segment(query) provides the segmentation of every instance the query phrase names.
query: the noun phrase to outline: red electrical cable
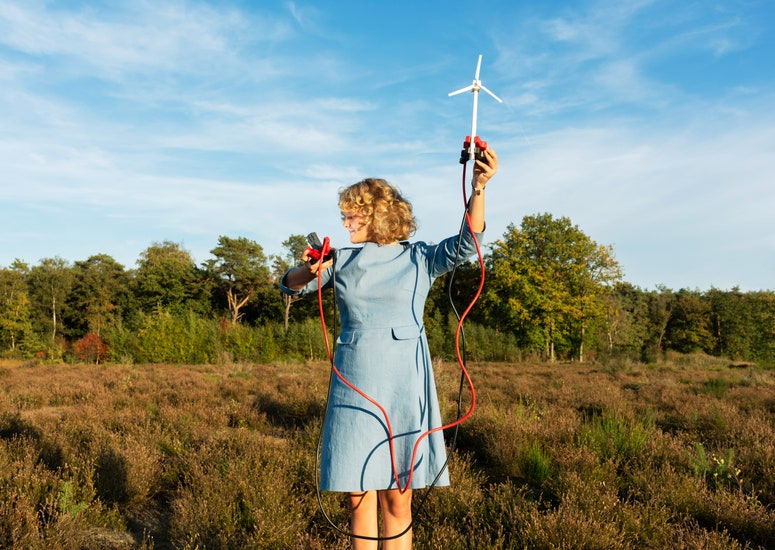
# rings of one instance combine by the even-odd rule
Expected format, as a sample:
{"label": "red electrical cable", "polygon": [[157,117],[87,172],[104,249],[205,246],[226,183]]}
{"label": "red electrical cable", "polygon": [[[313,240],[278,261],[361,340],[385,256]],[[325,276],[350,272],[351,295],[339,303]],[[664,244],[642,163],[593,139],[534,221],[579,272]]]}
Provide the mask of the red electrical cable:
{"label": "red electrical cable", "polygon": [[[413,450],[410,463],[409,473],[405,486],[401,487],[394,449],[392,428],[387,411],[374,399],[358,388],[344,377],[335,365],[328,336],[323,307],[321,277],[321,271],[318,269],[318,301],[320,318],[327,352],[333,371],[342,382],[380,410],[386,423],[394,480],[400,493],[404,493],[411,485],[417,451],[423,439],[433,433],[451,428],[461,424],[471,416],[475,407],[476,395],[473,383],[462,356],[460,349],[460,337],[464,320],[479,298],[483,289],[485,277],[485,267],[480,245],[472,228],[470,217],[466,209],[465,220],[474,242],[481,270],[480,282],[474,297],[463,313],[459,318],[455,333],[455,343],[456,357],[462,373],[468,384],[471,394],[471,403],[468,411],[453,422],[428,430],[421,434],[416,441]],[[323,241],[323,249],[321,253],[322,259],[330,252],[330,239],[326,236]],[[463,179],[463,197],[467,209],[468,203],[465,190],[465,166],[464,164]]]}

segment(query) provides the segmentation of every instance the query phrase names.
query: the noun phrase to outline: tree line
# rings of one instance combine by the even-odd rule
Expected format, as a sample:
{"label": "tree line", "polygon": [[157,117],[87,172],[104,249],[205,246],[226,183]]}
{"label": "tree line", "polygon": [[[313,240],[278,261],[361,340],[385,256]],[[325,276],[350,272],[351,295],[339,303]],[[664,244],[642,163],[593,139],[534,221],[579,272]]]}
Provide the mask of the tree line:
{"label": "tree line", "polygon": [[[300,300],[280,294],[277,284],[285,270],[296,263],[307,244],[303,235],[292,235],[282,243],[282,254],[267,256],[260,244],[248,239],[221,236],[211,252],[212,258],[198,265],[180,244],[168,241],[153,244],[141,253],[135,268],[127,269],[110,256],[101,253],[73,263],[58,257],[46,258],[31,266],[20,260],[0,269],[0,356],[30,359],[55,360],[202,363],[222,361],[270,361],[286,359],[321,359],[325,353],[316,300]],[[710,354],[742,362],[775,363],[775,291],[667,289],[646,290],[625,282],[611,247],[597,244],[567,218],[544,213],[525,217],[519,227],[510,224],[503,236],[483,249],[486,282],[481,297],[466,319],[465,337],[474,359],[507,361],[539,356],[546,360],[627,360],[657,363],[667,352]],[[433,287],[426,306],[426,330],[434,356],[454,357],[453,335],[458,316],[472,300],[482,271],[477,262],[465,262]],[[324,310],[333,319],[336,313],[330,292],[324,298]]]}

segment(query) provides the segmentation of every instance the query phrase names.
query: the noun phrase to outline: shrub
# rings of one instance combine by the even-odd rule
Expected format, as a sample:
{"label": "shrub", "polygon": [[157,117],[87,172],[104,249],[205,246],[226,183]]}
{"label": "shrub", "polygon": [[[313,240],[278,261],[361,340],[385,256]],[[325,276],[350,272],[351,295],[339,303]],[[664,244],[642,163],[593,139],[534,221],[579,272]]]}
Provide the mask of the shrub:
{"label": "shrub", "polygon": [[654,428],[649,419],[644,422],[629,422],[612,414],[604,414],[598,417],[594,417],[586,421],[581,433],[581,441],[599,454],[602,459],[607,460],[611,459],[619,461],[637,457]]}
{"label": "shrub", "polygon": [[139,362],[188,364],[199,364],[211,362],[217,355],[219,349],[216,324],[191,312],[181,315],[174,315],[166,311],[160,310],[154,314],[145,316],[143,326],[138,332],[137,349],[135,360]]}
{"label": "shrub", "polygon": [[700,389],[701,393],[708,394],[719,399],[722,399],[726,393],[729,385],[726,379],[719,377],[713,377],[702,382]]}
{"label": "shrub", "polygon": [[534,442],[526,447],[518,458],[519,467],[526,481],[532,486],[540,488],[547,482],[553,473],[553,469],[551,459],[541,445]]}
{"label": "shrub", "polygon": [[99,364],[105,362],[109,355],[109,349],[107,344],[97,335],[93,333],[89,333],[73,344],[73,353],[76,359],[83,362]]}
{"label": "shrub", "polygon": [[694,472],[706,481],[711,488],[715,488],[725,487],[735,489],[739,489],[741,486],[740,476],[741,470],[736,466],[734,449],[728,449],[723,457],[712,455],[709,457],[701,443],[695,443],[694,448],[695,453],[692,459],[692,464]]}

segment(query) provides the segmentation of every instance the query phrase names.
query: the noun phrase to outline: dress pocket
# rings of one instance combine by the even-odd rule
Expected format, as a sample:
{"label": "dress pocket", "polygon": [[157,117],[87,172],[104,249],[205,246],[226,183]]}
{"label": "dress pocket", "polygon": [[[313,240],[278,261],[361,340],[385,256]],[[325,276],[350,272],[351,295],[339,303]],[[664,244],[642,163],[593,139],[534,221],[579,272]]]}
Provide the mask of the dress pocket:
{"label": "dress pocket", "polygon": [[414,325],[404,325],[406,326],[393,327],[391,330],[393,339],[398,340],[408,340],[417,339],[421,336],[423,328],[422,326]]}
{"label": "dress pocket", "polygon": [[371,330],[346,330],[341,332],[337,339],[337,345],[354,345],[360,342],[372,344],[376,342],[386,342],[386,338],[399,341],[420,339],[425,327],[416,325],[404,325],[390,328]]}

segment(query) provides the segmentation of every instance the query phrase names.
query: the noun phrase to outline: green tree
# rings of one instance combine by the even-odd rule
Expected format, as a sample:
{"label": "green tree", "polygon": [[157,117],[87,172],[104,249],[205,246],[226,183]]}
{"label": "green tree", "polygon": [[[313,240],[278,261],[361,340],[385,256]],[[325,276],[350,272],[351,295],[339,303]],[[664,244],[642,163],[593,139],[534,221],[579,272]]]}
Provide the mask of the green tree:
{"label": "green tree", "polygon": [[[273,256],[272,265],[272,276],[275,282],[279,284],[281,278],[288,269],[298,264],[303,253],[308,245],[306,238],[302,235],[295,234],[290,236],[282,244],[284,255],[277,255]],[[284,311],[283,322],[286,334],[289,328],[291,306],[301,298],[282,293],[282,298]]]}
{"label": "green tree", "polygon": [[209,260],[205,263],[205,269],[216,283],[226,299],[232,325],[236,325],[242,317],[242,310],[250,300],[272,286],[267,260],[262,248],[258,243],[242,237],[233,239],[225,236],[219,236],[218,246],[210,252],[216,258]]}
{"label": "green tree", "polygon": [[613,285],[621,280],[622,275],[620,267],[614,256],[612,247],[597,244],[575,226],[571,227],[563,222],[564,246],[563,250],[565,257],[560,259],[564,269],[564,280],[569,289],[571,305],[569,311],[578,339],[578,360],[584,362],[587,329],[591,323],[604,319],[607,312],[606,296]]}
{"label": "green tree", "polygon": [[590,322],[605,316],[606,309],[603,297],[607,288],[621,277],[619,266],[613,257],[611,248],[598,245],[565,217],[554,219],[550,213],[524,217],[520,230],[510,223],[502,239],[493,244],[487,260],[491,278],[486,292],[487,308],[514,330],[522,332],[531,341],[541,338],[544,355],[551,361],[555,360],[558,341],[566,345],[575,338],[579,359],[583,360],[585,333]]}
{"label": "green tree", "polygon": [[64,324],[63,313],[66,306],[67,297],[72,287],[74,274],[73,269],[66,260],[58,257],[42,259],[38,265],[32,267],[27,278],[30,299],[31,317],[33,329],[41,334],[44,341],[49,340],[49,350],[58,357],[61,350],[58,350],[58,337],[62,335]]}
{"label": "green tree", "polygon": [[29,270],[27,265],[17,259],[9,268],[0,268],[0,344],[13,354],[17,353],[21,345],[32,332],[28,292],[25,278]]}
{"label": "green tree", "polygon": [[644,346],[642,359],[647,362],[657,361],[662,358],[665,350],[665,338],[674,303],[674,292],[663,285],[659,285],[656,290],[648,292],[646,296],[646,311],[647,339]]}
{"label": "green tree", "polygon": [[767,361],[775,365],[775,292],[769,291],[750,292],[747,298],[750,304],[752,319],[752,329],[751,360]]}
{"label": "green tree", "polygon": [[711,313],[711,328],[715,341],[714,354],[739,360],[751,357],[752,353],[751,347],[753,334],[757,329],[752,320],[751,300],[747,294],[741,292],[739,288],[735,287],[730,292],[712,288],[706,293],[706,298],[709,302]]}
{"label": "green tree", "polygon": [[670,348],[683,353],[703,352],[711,354],[714,350],[714,341],[711,329],[711,310],[709,302],[704,299],[700,291],[694,290],[681,289],[675,294],[669,321],[666,327],[665,337]]}
{"label": "green tree", "polygon": [[160,307],[174,313],[181,313],[191,309],[201,312],[206,309],[199,298],[200,292],[200,275],[191,254],[178,243],[166,241],[162,243],[154,243],[141,253],[134,279],[134,291],[139,306],[144,313],[155,312]]}
{"label": "green tree", "polygon": [[607,292],[604,301],[606,305],[605,323],[603,325],[605,334],[606,350],[609,355],[619,352],[640,360],[640,354],[647,337],[647,326],[645,322],[647,306],[645,292],[629,283],[619,282]]}
{"label": "green tree", "polygon": [[114,326],[131,307],[133,298],[130,288],[130,278],[123,265],[107,254],[97,254],[84,261],[79,261],[74,264],[74,278],[73,287],[68,299],[68,324],[73,337],[81,337],[88,333],[92,333],[101,336],[108,327]]}

